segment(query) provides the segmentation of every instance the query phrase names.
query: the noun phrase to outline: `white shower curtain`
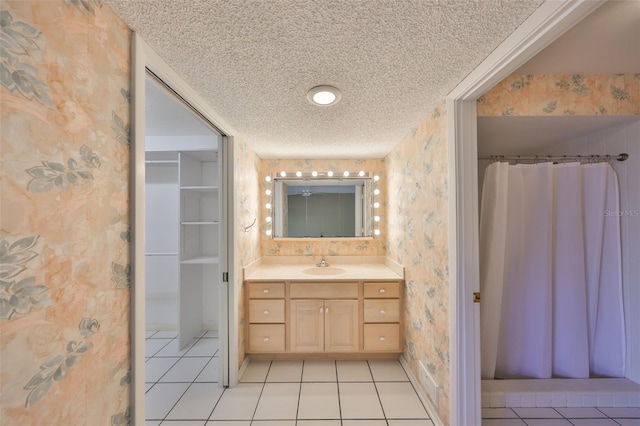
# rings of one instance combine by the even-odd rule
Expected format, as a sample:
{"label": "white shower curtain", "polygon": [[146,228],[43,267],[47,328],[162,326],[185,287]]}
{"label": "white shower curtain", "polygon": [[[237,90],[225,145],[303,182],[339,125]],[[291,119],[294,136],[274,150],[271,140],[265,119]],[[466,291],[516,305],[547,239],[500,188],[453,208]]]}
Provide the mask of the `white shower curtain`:
{"label": "white shower curtain", "polygon": [[487,168],[484,181],[480,225],[480,254],[482,378],[546,378],[555,377],[586,378],[592,376],[623,377],[625,365],[625,341],[622,296],[620,224],[617,215],[605,213],[619,211],[618,183],[616,174],[608,163],[581,165],[577,163],[560,164],[512,165],[505,163],[494,163]]}

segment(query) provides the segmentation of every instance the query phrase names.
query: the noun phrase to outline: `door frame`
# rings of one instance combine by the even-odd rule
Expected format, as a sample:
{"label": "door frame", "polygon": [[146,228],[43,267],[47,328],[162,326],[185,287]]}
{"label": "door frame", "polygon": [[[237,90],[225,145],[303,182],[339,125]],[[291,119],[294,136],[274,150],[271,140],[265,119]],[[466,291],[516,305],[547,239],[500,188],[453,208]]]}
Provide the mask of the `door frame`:
{"label": "door frame", "polygon": [[547,0],[446,97],[448,154],[449,204],[449,267],[450,307],[451,401],[450,412],[451,424],[481,425],[480,327],[480,305],[473,302],[473,293],[479,291],[479,227],[476,100],[605,2],[607,0],[583,0],[567,1]]}
{"label": "door frame", "polygon": [[[151,49],[137,33],[131,32],[131,93],[132,97],[131,120],[131,181],[130,186],[131,202],[131,267],[132,273],[130,326],[131,330],[131,418],[134,425],[143,425],[145,421],[145,226],[145,91],[145,81],[148,69],[158,77],[178,95],[216,128],[222,135],[219,158],[222,166],[220,192],[223,205],[221,220],[224,224],[220,237],[221,246],[228,249],[220,251],[219,278],[221,283],[219,325],[219,337],[222,344],[220,350],[221,386],[234,386],[237,382],[238,363],[237,344],[230,344],[238,340],[237,322],[229,319],[237,317],[235,286],[236,271],[234,250],[235,242],[233,183],[233,129],[207,103],[198,93],[194,90],[158,55]],[[223,282],[223,272],[228,274],[227,283]]]}

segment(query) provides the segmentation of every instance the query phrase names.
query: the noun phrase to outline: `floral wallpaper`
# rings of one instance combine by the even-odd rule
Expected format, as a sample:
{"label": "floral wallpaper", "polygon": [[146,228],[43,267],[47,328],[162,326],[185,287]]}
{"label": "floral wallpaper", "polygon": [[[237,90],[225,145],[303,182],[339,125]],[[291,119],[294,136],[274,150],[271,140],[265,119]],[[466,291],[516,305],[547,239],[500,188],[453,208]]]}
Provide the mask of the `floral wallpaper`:
{"label": "floral wallpaper", "polygon": [[[245,356],[244,327],[245,314],[242,275],[242,268],[256,260],[260,257],[260,228],[259,224],[260,198],[259,193],[260,159],[242,139],[234,138],[234,145],[235,218],[237,242],[236,261],[240,275],[235,284],[238,305],[238,364],[242,365]],[[256,223],[245,232],[245,228],[252,224],[255,218]]]}
{"label": "floral wallpaper", "polygon": [[[316,256],[325,255],[331,256],[366,255],[384,256],[386,252],[386,175],[384,171],[384,159],[261,159],[260,189],[261,201],[259,218],[260,224],[261,251],[263,256],[277,256],[300,255]],[[267,174],[273,175],[282,171],[298,171],[309,173],[313,171],[325,171],[332,170],[338,172],[363,170],[381,176],[380,186],[381,192],[378,199],[381,205],[379,213],[382,219],[381,236],[371,239],[326,239],[326,241],[310,240],[303,240],[297,241],[273,239],[265,235],[266,225],[265,218],[267,213],[264,207],[267,200],[265,192],[269,185],[264,178]]]}
{"label": "floral wallpaper", "polygon": [[385,173],[388,190],[388,233],[387,256],[405,266],[404,355],[415,376],[419,377],[418,362],[422,361],[440,387],[438,415],[445,425],[449,422],[450,389],[448,251],[448,186],[446,112],[442,103],[385,157]]}
{"label": "floral wallpaper", "polygon": [[570,115],[640,115],[640,74],[577,74],[571,75],[555,74],[553,75],[510,75],[482,96],[477,102],[478,116],[547,116]]}
{"label": "floral wallpaper", "polygon": [[0,165],[0,383],[0,417],[3,425],[124,425],[129,423],[130,343],[129,339],[130,283],[129,248],[129,80],[130,30],[99,0],[55,0],[47,1],[2,1],[0,8],[0,148],[3,156]]}

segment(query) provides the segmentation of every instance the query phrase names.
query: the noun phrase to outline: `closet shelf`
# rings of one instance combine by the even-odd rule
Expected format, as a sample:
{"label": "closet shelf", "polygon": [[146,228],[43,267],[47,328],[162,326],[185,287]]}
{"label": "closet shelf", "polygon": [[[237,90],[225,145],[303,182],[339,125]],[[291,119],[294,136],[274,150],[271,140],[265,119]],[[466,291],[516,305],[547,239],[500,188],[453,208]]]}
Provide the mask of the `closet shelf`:
{"label": "closet shelf", "polygon": [[217,192],[220,188],[216,186],[182,186],[181,185],[180,190],[186,192]]}
{"label": "closet shelf", "polygon": [[178,256],[179,253],[173,253],[155,252],[151,252],[149,253],[145,253],[145,256],[153,257],[158,256]]}
{"label": "closet shelf", "polygon": [[145,160],[145,164],[148,165],[178,165],[178,160]]}
{"label": "closet shelf", "polygon": [[184,221],[180,223],[183,225],[217,225],[220,223],[217,221]]}
{"label": "closet shelf", "polygon": [[181,260],[180,264],[218,264],[219,262],[219,257],[216,255],[202,255],[204,256],[195,257]]}

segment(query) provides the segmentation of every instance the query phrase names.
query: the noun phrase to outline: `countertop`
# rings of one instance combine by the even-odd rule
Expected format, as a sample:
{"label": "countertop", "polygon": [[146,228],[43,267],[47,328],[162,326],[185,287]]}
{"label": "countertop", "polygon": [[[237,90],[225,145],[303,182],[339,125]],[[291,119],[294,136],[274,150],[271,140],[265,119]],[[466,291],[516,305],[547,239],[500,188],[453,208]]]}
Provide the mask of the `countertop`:
{"label": "countertop", "polygon": [[[383,256],[325,256],[325,261],[331,265],[327,268],[314,266],[320,261],[320,256],[268,256],[261,258],[244,268],[244,280],[251,281],[344,281],[379,280],[402,280],[404,276],[404,267]],[[336,272],[338,273],[325,274],[328,272]]]}

